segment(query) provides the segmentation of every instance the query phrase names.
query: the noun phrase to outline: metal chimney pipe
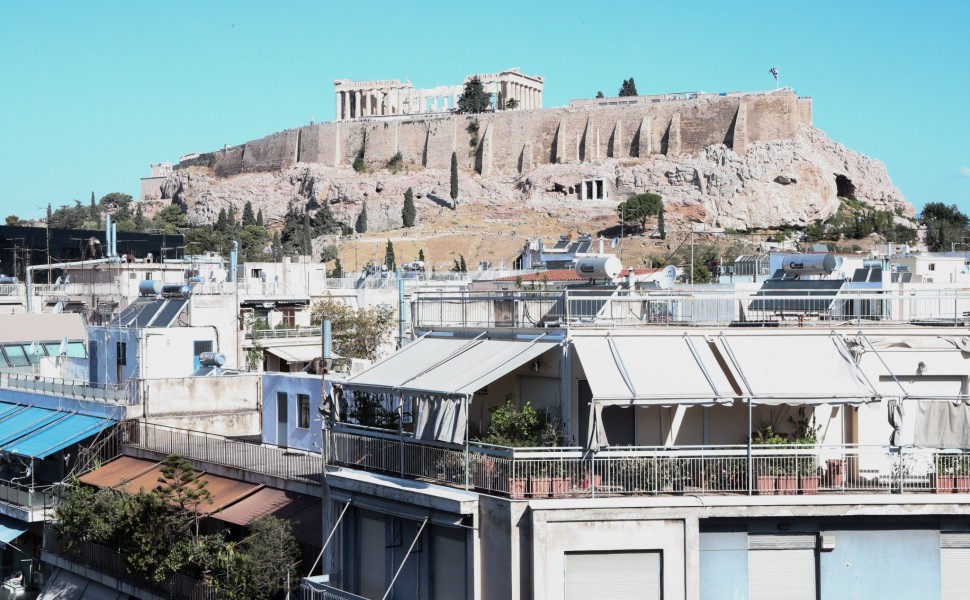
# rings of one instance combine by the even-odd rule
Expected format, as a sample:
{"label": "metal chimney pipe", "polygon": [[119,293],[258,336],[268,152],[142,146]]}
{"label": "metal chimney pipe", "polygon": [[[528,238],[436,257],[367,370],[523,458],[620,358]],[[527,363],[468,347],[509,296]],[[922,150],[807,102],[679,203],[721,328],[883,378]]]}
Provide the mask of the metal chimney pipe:
{"label": "metal chimney pipe", "polygon": [[111,215],[106,215],[105,222],[105,244],[102,250],[105,257],[111,257],[112,240],[111,229],[112,231]]}
{"label": "metal chimney pipe", "polygon": [[112,246],[112,257],[118,257],[117,246],[117,224],[112,224],[112,234],[111,238]]}
{"label": "metal chimney pipe", "polygon": [[236,276],[238,256],[238,241],[233,240],[232,244],[233,248],[230,254],[230,266],[229,281],[235,283],[236,281]]}

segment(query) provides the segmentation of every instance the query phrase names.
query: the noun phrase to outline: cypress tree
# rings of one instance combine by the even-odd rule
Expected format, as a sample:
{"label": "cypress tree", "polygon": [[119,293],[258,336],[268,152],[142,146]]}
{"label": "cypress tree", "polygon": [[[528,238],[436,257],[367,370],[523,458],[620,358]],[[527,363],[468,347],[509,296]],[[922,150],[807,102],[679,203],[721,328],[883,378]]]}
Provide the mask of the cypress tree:
{"label": "cypress tree", "polygon": [[662,203],[658,212],[658,216],[657,227],[660,239],[664,240],[666,239],[665,224],[665,211]]}
{"label": "cypress tree", "polygon": [[327,275],[332,278],[343,278],[344,274],[342,263],[339,257],[335,259],[335,264],[333,270]]}
{"label": "cypress tree", "polygon": [[425,260],[425,256],[423,250],[424,249],[419,249],[418,258],[418,260],[424,262]]}
{"label": "cypress tree", "polygon": [[256,225],[256,219],[252,205],[251,201],[247,201],[244,206],[242,217],[242,226],[244,227],[252,225]]}
{"label": "cypress tree", "polygon": [[356,220],[355,227],[355,231],[358,233],[366,233],[367,229],[367,206],[365,202]]}
{"label": "cypress tree", "polygon": [[451,161],[450,194],[450,196],[454,203],[454,207],[457,207],[458,203],[458,165],[456,152],[452,152]]}
{"label": "cypress tree", "polygon": [[263,214],[262,209],[259,209],[257,213],[256,220],[256,225],[260,227],[264,227],[264,218]]}
{"label": "cypress tree", "polygon": [[96,222],[100,223],[99,218],[99,214],[96,203],[95,198],[95,194],[92,190],[90,201],[90,214],[91,218],[95,220]]}
{"label": "cypress tree", "polygon": [[223,233],[226,233],[228,229],[228,222],[227,213],[225,208],[221,208],[219,213],[215,227],[216,230]]}
{"label": "cypress tree", "polygon": [[279,232],[275,232],[273,233],[271,250],[272,256],[274,262],[281,262],[283,257],[283,250],[282,243]]}
{"label": "cypress tree", "polygon": [[396,268],[396,261],[395,254],[392,242],[388,238],[385,253],[385,264],[387,268],[388,272],[393,272]]}
{"label": "cypress tree", "polygon": [[416,209],[413,198],[413,190],[409,186],[404,195],[404,203],[402,211],[402,218],[403,226],[407,228],[413,227],[415,225],[416,215]]}

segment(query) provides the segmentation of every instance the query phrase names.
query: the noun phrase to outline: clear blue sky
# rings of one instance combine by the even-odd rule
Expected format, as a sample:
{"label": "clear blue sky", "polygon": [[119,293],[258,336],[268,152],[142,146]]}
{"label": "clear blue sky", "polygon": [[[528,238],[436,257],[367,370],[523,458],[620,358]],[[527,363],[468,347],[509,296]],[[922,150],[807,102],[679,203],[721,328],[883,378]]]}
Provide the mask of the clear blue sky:
{"label": "clear blue sky", "polygon": [[184,153],[216,149],[334,116],[333,78],[409,80],[417,86],[458,83],[466,74],[515,67],[546,77],[545,105],[554,107],[601,90],[613,96],[624,78],[634,76],[639,92],[756,90],[773,87],[768,67],[779,66],[782,84],[814,98],[814,124],[838,141],[885,162],[894,181],[915,206],[942,200],[970,213],[970,2],[854,1],[766,2],[570,2],[305,2],[65,2],[0,0],[0,216],[39,217],[48,203],[55,206],[116,191],[138,196],[138,178],[147,176],[150,163],[175,160]]}

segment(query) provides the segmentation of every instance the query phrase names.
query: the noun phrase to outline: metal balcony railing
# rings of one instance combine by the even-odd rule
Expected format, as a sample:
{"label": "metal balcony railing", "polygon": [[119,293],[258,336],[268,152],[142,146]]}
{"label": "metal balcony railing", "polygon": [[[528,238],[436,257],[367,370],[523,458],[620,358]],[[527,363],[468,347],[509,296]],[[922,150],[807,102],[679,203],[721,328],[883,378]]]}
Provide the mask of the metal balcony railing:
{"label": "metal balcony railing", "polygon": [[126,445],[169,454],[179,454],[189,458],[240,469],[254,473],[268,475],[301,482],[320,483],[322,476],[322,458],[320,454],[293,450],[281,447],[246,442],[212,434],[139,422],[132,430]]}
{"label": "metal balcony railing", "polygon": [[701,290],[691,291],[643,292],[620,290],[613,293],[578,290],[555,292],[536,291],[506,292],[416,292],[411,303],[412,324],[416,328],[451,327],[479,328],[491,327],[605,326],[668,325],[721,325],[729,323],[778,324],[802,325],[808,322],[878,323],[885,324],[918,322],[945,325],[970,323],[970,290],[949,289],[900,292],[866,291],[821,291],[811,294],[794,294],[759,296],[756,292]]}
{"label": "metal balcony railing", "polygon": [[466,447],[414,440],[410,435],[341,425],[329,433],[329,464],[452,485],[513,498],[536,497],[580,497],[671,494],[716,495],[733,494],[798,495],[861,493],[970,493],[970,453],[878,446],[752,446],[750,455],[746,446],[670,447],[637,447],[608,449],[595,452],[574,448],[505,448],[472,442]]}
{"label": "metal balcony railing", "polygon": [[321,327],[299,327],[295,328],[283,328],[248,330],[245,336],[250,339],[281,339],[304,338],[320,338],[321,334]]}
{"label": "metal balcony railing", "polygon": [[138,400],[133,383],[119,385],[109,384],[101,384],[69,379],[45,377],[28,373],[6,373],[0,375],[0,388],[24,391],[75,399],[122,405],[137,404]]}

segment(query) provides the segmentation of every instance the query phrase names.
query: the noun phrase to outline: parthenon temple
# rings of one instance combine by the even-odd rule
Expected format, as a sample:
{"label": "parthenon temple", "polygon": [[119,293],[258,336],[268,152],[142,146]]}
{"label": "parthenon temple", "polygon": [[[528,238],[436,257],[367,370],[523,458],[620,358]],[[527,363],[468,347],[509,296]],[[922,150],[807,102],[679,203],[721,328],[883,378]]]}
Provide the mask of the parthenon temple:
{"label": "parthenon temple", "polygon": [[[409,81],[403,82],[396,80],[356,81],[343,79],[334,81],[337,121],[364,118],[411,114],[427,114],[457,112],[458,99],[464,90],[464,84],[423,89],[415,89]],[[517,67],[499,73],[470,75],[465,78],[466,83],[476,76],[480,78],[486,92],[493,94],[493,109],[498,110],[529,110],[542,108],[543,77],[522,74]]]}

